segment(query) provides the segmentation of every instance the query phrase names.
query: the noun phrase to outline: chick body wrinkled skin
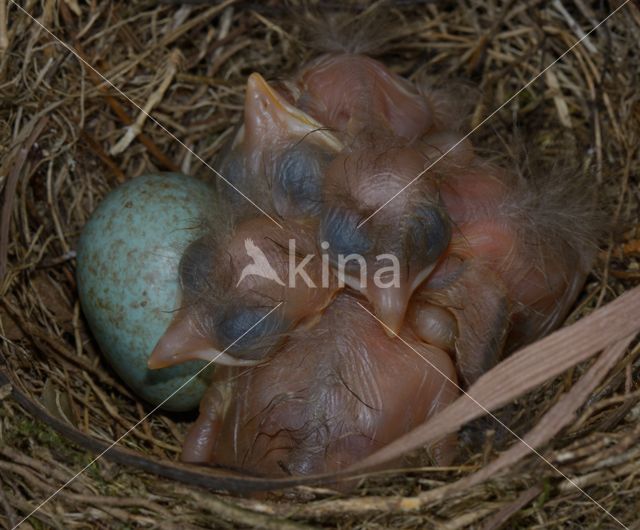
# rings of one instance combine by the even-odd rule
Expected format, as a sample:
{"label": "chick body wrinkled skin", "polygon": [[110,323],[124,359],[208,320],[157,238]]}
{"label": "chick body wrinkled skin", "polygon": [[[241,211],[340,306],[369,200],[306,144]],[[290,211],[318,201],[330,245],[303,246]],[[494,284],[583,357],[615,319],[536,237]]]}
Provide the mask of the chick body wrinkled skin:
{"label": "chick body wrinkled skin", "polygon": [[[214,359],[229,366],[219,366],[184,446],[184,460],[237,468],[265,475],[307,474],[342,470],[431,417],[494,365],[515,348],[548,332],[563,320],[579,292],[594,257],[586,229],[576,235],[564,229],[561,208],[542,204],[524,179],[482,159],[457,127],[456,104],[441,91],[419,90],[372,58],[350,54],[327,54],[306,65],[293,79],[269,85],[258,73],[249,76],[243,121],[218,163],[223,174],[283,226],[279,228],[223,183],[219,183],[222,202],[228,205],[228,223],[211,228],[211,235],[194,244],[183,258],[181,280],[184,303],[150,359],[151,367],[167,366],[195,358]],[[301,259],[311,254],[308,270],[317,287],[255,276],[243,278],[249,252],[248,240],[263,253],[279,278],[287,278],[287,242],[294,240]],[[432,452],[437,463],[450,463],[456,447],[455,435],[442,441]],[[379,257],[393,256],[397,265],[394,278],[385,277]],[[239,342],[233,341],[281,302],[277,310]],[[344,255],[361,256],[346,265]]]}
{"label": "chick body wrinkled skin", "polygon": [[[415,351],[402,342],[387,335],[377,321],[362,309],[353,295],[344,292],[324,312],[320,321],[313,328],[294,333],[279,352],[255,368],[226,368],[216,373],[210,391],[201,404],[201,415],[187,435],[182,456],[185,461],[196,463],[212,462],[236,469],[247,469],[262,475],[325,473],[337,471],[380,448],[437,413],[459,395],[453,361],[446,352],[416,339],[408,328],[403,338]],[[432,448],[433,459],[442,466],[451,462],[453,444],[449,438]]]}

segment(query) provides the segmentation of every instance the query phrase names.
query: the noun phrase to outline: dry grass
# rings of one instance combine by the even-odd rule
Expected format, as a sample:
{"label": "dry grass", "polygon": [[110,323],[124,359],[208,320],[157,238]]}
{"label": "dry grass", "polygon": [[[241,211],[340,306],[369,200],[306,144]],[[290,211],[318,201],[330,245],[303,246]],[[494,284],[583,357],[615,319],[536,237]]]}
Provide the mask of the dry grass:
{"label": "dry grass", "polygon": [[[150,410],[125,388],[102,359],[79,310],[75,282],[74,248],[80,229],[105,193],[122,181],[151,171],[177,169],[208,180],[214,177],[188,150],[134,107],[9,1],[0,0],[0,320],[2,372],[9,375],[18,391],[45,406],[49,413],[104,441],[117,438]],[[617,528],[621,527],[535,456],[527,456],[493,479],[449,495],[434,495],[416,503],[416,497],[469,474],[496,456],[491,445],[449,469],[420,469],[369,477],[350,496],[301,486],[295,495],[303,500],[250,500],[208,492],[101,459],[26,522],[23,528],[226,528],[230,527],[451,528]],[[299,26],[278,3],[170,4],[64,0],[25,0],[21,5],[143,108],[148,104],[153,116],[204,160],[210,163],[241,114],[245,79],[254,70],[269,78],[284,77],[315,52],[304,47]],[[503,109],[473,137],[488,152],[500,152],[517,142],[528,146],[545,161],[577,159],[613,227],[570,321],[577,320],[640,282],[640,96],[640,8],[632,1]],[[397,1],[381,59],[401,75],[415,79],[451,80],[473,88],[469,121],[476,124],[621,3],[580,0],[423,2]],[[540,451],[629,527],[638,518],[640,483],[638,471],[640,424],[637,347],[632,346],[567,427]],[[11,396],[7,386],[0,388],[0,524],[10,528],[94,457],[27,413]],[[181,439],[193,416],[156,413],[122,441],[122,445],[151,458],[177,460]],[[541,417],[585,370],[575,369],[519,400],[514,425],[524,426]],[[123,141],[130,122],[137,122],[141,134]]]}

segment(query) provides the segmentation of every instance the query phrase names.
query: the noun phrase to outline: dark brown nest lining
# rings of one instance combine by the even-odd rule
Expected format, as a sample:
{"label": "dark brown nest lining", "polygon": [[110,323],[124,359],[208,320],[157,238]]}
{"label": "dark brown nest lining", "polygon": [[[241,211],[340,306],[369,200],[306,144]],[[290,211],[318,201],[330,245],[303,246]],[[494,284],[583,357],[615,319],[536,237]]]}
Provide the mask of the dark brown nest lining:
{"label": "dark brown nest lining", "polygon": [[[85,434],[111,443],[152,409],[126,390],[99,354],[80,311],[76,293],[74,250],[80,229],[105,193],[125,180],[149,172],[176,169],[206,179],[213,178],[209,170],[149,119],[140,124],[140,132],[119,155],[110,152],[140,112],[9,1],[0,0],[0,184],[2,191],[0,246],[2,372],[14,385],[0,385],[0,521],[7,528],[17,523],[96,456],[52,428],[72,424]],[[489,436],[484,449],[451,468],[380,474],[367,478],[349,496],[311,487],[297,487],[297,500],[257,501],[207,491],[101,458],[24,523],[23,527],[86,528],[138,527],[189,528],[256,526],[272,528],[351,527],[542,527],[619,528],[619,524],[535,455],[524,456],[480,484],[447,490],[441,487],[471,475],[498,456]],[[20,4],[142,107],[155,100],[150,109],[154,117],[206,161],[211,161],[241,115],[245,79],[254,70],[271,79],[288,74],[315,52],[301,45],[300,27],[279,3],[226,2],[220,5],[28,0]],[[640,122],[640,10],[632,1],[512,101],[473,136],[473,142],[490,152],[502,152],[516,140],[537,152],[544,163],[567,159],[578,160],[615,230],[604,245],[570,321],[576,321],[635,286],[640,278],[639,170]],[[385,28],[385,48],[379,58],[405,77],[460,81],[478,95],[470,107],[471,125],[479,122],[623,2],[469,0],[461,2],[404,1],[388,7],[394,23]],[[618,519],[629,526],[638,516],[640,416],[636,342],[632,342],[558,435],[540,446],[540,452]],[[149,461],[176,460],[191,416],[156,413],[120,443]],[[524,433],[574,387],[594,361],[588,361],[518,399],[513,427]],[[625,320],[640,319],[639,314],[626,314]]]}

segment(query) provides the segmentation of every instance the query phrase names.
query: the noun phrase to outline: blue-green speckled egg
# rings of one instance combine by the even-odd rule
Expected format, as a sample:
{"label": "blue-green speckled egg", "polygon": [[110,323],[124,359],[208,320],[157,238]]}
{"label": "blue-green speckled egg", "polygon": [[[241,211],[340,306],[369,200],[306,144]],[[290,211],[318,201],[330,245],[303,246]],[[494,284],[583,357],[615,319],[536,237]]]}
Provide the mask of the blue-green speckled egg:
{"label": "blue-green speckled egg", "polygon": [[[204,219],[216,210],[216,195],[212,187],[194,178],[176,174],[145,175],[133,179],[109,193],[94,212],[81,233],[77,251],[77,277],[81,306],[91,329],[103,353],[115,370],[135,393],[152,404],[159,405],[204,365],[203,361],[193,361],[178,366],[156,370],[148,370],[146,362],[153,348],[166,329],[178,304],[178,268],[181,255],[187,245],[203,234]],[[211,366],[195,378],[164,404],[163,408],[176,411],[188,410],[197,406],[210,378]]]}

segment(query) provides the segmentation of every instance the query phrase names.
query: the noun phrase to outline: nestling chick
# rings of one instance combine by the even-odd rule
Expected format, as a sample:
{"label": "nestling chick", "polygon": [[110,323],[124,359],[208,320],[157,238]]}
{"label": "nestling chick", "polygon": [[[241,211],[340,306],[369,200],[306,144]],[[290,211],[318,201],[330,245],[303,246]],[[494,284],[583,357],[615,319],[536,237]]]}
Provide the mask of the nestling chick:
{"label": "nestling chick", "polygon": [[[459,123],[445,94],[417,88],[368,56],[344,53],[324,55],[302,68],[291,80],[270,85],[258,73],[249,76],[243,122],[221,159],[221,172],[283,226],[279,228],[222,183],[219,192],[233,208],[228,226],[212,227],[211,234],[187,250],[182,263],[183,306],[151,357],[150,366],[165,366],[194,358],[215,359],[226,364],[259,364],[249,367],[219,367],[184,446],[184,460],[229,466],[267,475],[308,474],[342,469],[397,438],[443,408],[470,384],[517,346],[533,340],[560,323],[575,300],[593,259],[589,222],[575,232],[564,225],[565,208],[575,213],[566,194],[545,202],[527,181],[483,160],[453,124]],[[290,258],[291,240],[300,256],[316,286],[283,280],[299,262]],[[455,436],[442,441],[434,456],[438,463],[450,462],[456,446]],[[372,317],[357,301],[377,315]]]}
{"label": "nestling chick", "polygon": [[[216,372],[213,382],[200,407],[201,415],[186,436],[182,458],[188,462],[203,463],[213,462],[228,467],[247,470],[264,475],[301,474],[337,471],[375,451],[438,412],[458,396],[455,366],[447,353],[416,339],[410,331],[403,337],[418,353],[414,352],[399,340],[388,337],[378,322],[359,306],[353,294],[340,294],[325,311],[319,323],[309,330],[296,330],[283,348],[259,366],[247,369],[225,367]],[[442,465],[450,464],[455,446],[449,438],[431,448],[435,461]]]}
{"label": "nestling chick", "polygon": [[[168,329],[156,346],[148,362],[149,368],[159,368],[195,359],[212,360],[221,364],[250,364],[267,356],[282,342],[286,333],[307,319],[313,320],[331,301],[338,289],[336,278],[325,270],[324,279],[319,257],[309,259],[315,248],[315,233],[306,224],[291,222],[281,229],[264,217],[255,217],[230,228],[219,227],[189,246],[182,258],[180,274],[182,297],[182,306],[175,315]],[[300,255],[305,263],[301,270],[305,281],[295,282],[289,273],[300,266]]]}

